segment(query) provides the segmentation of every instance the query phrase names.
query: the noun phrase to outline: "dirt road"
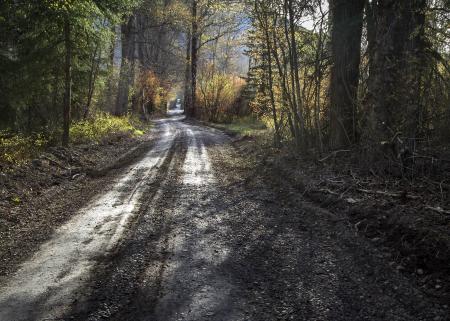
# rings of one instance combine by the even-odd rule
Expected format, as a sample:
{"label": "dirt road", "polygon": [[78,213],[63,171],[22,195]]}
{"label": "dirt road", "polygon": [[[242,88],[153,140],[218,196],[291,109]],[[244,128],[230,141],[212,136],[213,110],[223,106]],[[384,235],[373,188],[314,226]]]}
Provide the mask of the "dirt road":
{"label": "dirt road", "polygon": [[297,192],[267,177],[245,176],[248,172],[244,162],[230,144],[230,139],[219,131],[186,122],[179,115],[156,122],[154,146],[143,158],[124,170],[107,192],[98,196],[79,210],[77,215],[58,229],[50,241],[46,242],[16,273],[0,286],[0,320],[273,320],[447,320],[447,307],[428,298],[417,287],[388,264],[389,260],[369,242],[361,239],[339,218],[306,202]]}

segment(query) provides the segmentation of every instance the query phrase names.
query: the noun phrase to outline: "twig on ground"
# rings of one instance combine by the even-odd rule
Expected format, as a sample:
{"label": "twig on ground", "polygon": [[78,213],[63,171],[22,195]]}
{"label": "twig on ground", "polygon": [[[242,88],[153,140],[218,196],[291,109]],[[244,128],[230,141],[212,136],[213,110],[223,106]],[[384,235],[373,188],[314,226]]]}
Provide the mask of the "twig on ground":
{"label": "twig on ground", "polygon": [[339,196],[340,194],[336,192],[332,191],[329,189],[319,189],[318,191],[334,195]]}
{"label": "twig on ground", "polygon": [[352,187],[353,186],[350,186],[348,187],[341,193],[339,197],[340,199],[343,198],[344,194],[349,191]]}
{"label": "twig on ground", "polygon": [[373,194],[377,194],[382,195],[399,198],[404,197],[404,198],[415,199],[419,199],[420,197],[421,196],[414,195],[410,195],[405,192],[406,193],[393,193],[382,191],[376,190],[378,191],[362,189],[356,189],[359,191],[364,193]]}
{"label": "twig on ground", "polygon": [[425,209],[428,209],[439,213],[444,214],[450,215],[450,211],[446,210],[445,210],[439,206],[438,207],[426,206],[425,205]]}
{"label": "twig on ground", "polygon": [[59,163],[58,161],[54,160],[47,156],[43,155],[40,157],[48,161],[49,161],[50,164],[55,165],[61,168],[62,169],[69,171],[70,169],[65,167],[65,166]]}
{"label": "twig on ground", "polygon": [[325,157],[317,161],[322,162],[323,162],[327,160],[332,157],[334,158],[336,157],[338,153],[346,152],[350,152],[350,150],[336,150],[338,151],[333,151],[332,153]]}

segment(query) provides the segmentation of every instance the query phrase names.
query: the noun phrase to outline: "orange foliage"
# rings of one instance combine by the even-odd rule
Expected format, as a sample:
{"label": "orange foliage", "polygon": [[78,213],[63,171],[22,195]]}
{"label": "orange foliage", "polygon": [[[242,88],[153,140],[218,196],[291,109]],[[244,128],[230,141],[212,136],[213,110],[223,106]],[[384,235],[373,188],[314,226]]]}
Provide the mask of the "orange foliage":
{"label": "orange foliage", "polygon": [[156,74],[156,73],[150,70],[141,72],[139,78],[138,85],[139,99],[139,103],[144,113],[152,112],[158,110],[163,110],[166,108],[166,104],[168,95],[168,84],[162,81]]}

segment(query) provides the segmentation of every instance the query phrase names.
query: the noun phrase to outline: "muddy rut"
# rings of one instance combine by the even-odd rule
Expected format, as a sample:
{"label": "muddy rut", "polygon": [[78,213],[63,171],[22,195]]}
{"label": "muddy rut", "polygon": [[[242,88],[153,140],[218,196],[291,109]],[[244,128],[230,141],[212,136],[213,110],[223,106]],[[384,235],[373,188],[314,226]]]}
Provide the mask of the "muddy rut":
{"label": "muddy rut", "polygon": [[157,121],[155,128],[156,141],[152,149],[137,163],[125,169],[107,193],[100,195],[82,208],[69,222],[58,228],[51,240],[43,244],[35,255],[25,262],[5,284],[0,285],[0,320],[447,320],[448,312],[445,307],[424,295],[417,287],[388,265],[384,257],[374,255],[373,245],[359,238],[342,222],[331,214],[308,203],[294,190],[267,176],[246,176],[247,168],[230,144],[230,139],[219,131],[187,122],[179,116]]}

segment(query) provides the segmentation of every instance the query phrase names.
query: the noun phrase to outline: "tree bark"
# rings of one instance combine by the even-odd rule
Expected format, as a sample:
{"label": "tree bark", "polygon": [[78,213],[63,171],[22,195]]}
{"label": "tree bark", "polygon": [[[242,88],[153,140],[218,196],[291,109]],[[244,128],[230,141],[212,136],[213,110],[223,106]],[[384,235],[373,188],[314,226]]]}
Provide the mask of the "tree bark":
{"label": "tree bark", "polygon": [[[268,16],[264,13],[259,11],[258,6],[258,2],[255,2],[255,11],[257,15],[260,25],[263,30],[264,34],[266,50],[267,62],[267,67],[268,87],[271,109],[275,132],[274,133],[274,145],[279,147],[280,141],[280,133],[275,101],[274,92],[273,76],[272,61],[272,46],[271,39],[269,31],[269,20]],[[262,12],[265,9],[261,9]]]}
{"label": "tree bark", "polygon": [[129,90],[134,64],[134,55],[135,47],[133,27],[134,23],[134,16],[131,16],[127,22],[121,26],[121,35],[122,53],[120,70],[119,79],[118,89],[115,107],[114,111],[114,115],[119,116],[126,114],[128,108]]}
{"label": "tree bark", "polygon": [[265,32],[266,34],[267,57],[267,62],[268,66],[267,70],[268,72],[269,88],[269,93],[271,105],[272,115],[275,130],[274,137],[274,144],[275,146],[279,146],[280,142],[280,133],[278,120],[274,95],[273,86],[274,88],[273,81],[272,61],[271,44],[269,36],[267,29]]}
{"label": "tree bark", "polygon": [[319,9],[321,13],[321,21],[319,27],[317,46],[315,54],[314,74],[315,84],[314,112],[314,119],[316,130],[316,138],[319,151],[321,154],[323,151],[323,144],[321,127],[320,114],[321,100],[320,102],[321,90],[322,78],[323,74],[322,67],[322,60],[324,52],[324,33],[323,26],[325,15],[323,12],[321,4],[319,4]]}
{"label": "tree bark", "polygon": [[339,148],[356,142],[357,88],[358,90],[362,26],[363,20],[364,0],[330,0],[331,11],[332,27],[331,37],[332,59],[333,64],[331,70],[330,95],[330,133],[329,142],[331,148]]}
{"label": "tree bark", "polygon": [[297,117],[299,125],[301,138],[299,142],[300,148],[304,150],[307,144],[304,118],[303,103],[303,99],[301,94],[301,90],[299,74],[299,62],[297,48],[297,43],[295,35],[295,17],[293,5],[293,0],[288,0],[287,6],[289,17],[290,43],[291,53],[290,57],[291,71],[293,75],[294,79],[293,79],[296,97],[297,105]]}
{"label": "tree bark", "polygon": [[295,111],[292,101],[291,97],[289,95],[287,81],[286,77],[287,69],[287,65],[285,57],[283,59],[283,64],[281,63],[280,58],[278,54],[277,48],[281,48],[283,52],[283,48],[281,44],[278,44],[276,35],[273,29],[273,46],[272,50],[275,61],[277,66],[282,92],[283,104],[288,104],[288,117],[289,127],[291,131],[291,134],[296,142],[299,134],[297,126],[294,126],[292,119],[292,115]]}
{"label": "tree bark", "polygon": [[190,68],[191,78],[191,91],[190,104],[189,109],[187,115],[191,117],[196,117],[197,112],[196,109],[196,98],[197,76],[198,54],[198,39],[199,41],[197,14],[197,0],[193,0],[192,5],[192,26],[191,33],[192,31],[191,38],[191,64]]}
{"label": "tree bark", "polygon": [[71,29],[70,22],[68,16],[66,16],[64,22],[64,33],[65,55],[65,86],[63,114],[63,123],[62,146],[68,146],[69,142],[70,118],[71,111],[71,107],[72,85],[71,87],[72,79],[72,52],[71,33]]}
{"label": "tree bark", "polygon": [[[296,96],[301,93],[296,86],[295,73],[298,77],[298,62],[297,65],[294,61],[294,50],[292,42],[292,34],[290,31],[294,25],[290,23],[290,15],[288,18],[289,6],[293,4],[287,0],[285,0],[283,8],[284,22],[284,32],[288,49],[288,53],[284,59],[285,63],[289,62],[290,88],[290,95],[292,99],[293,109],[293,117],[294,127],[297,133],[295,143],[297,148],[301,149],[303,146],[303,141],[304,137],[303,132],[303,120],[301,116],[300,108],[301,104],[301,97]],[[295,30],[294,32],[294,41],[295,39]]]}
{"label": "tree bark", "polygon": [[[388,141],[399,133],[406,133],[414,136],[418,126],[416,115],[420,93],[419,87],[421,74],[421,60],[424,50],[423,30],[425,21],[424,13],[427,5],[425,0],[403,1],[385,0],[378,0],[374,9],[375,27],[372,60],[370,64],[371,68],[369,76],[369,91],[367,99],[367,123],[365,135],[366,141],[378,144],[384,141]],[[375,152],[380,148],[374,148]]]}
{"label": "tree bark", "polygon": [[[87,99],[83,115],[84,120],[85,119],[89,116],[90,108],[94,91],[95,89],[95,84],[99,67],[99,63],[101,59],[101,57],[102,56],[97,57],[98,48],[99,49],[97,44],[93,53],[93,54],[91,62],[91,66],[89,75],[88,88],[88,92]],[[100,54],[101,56],[101,51],[100,50]]]}
{"label": "tree bark", "polygon": [[187,35],[186,52],[186,67],[185,71],[184,88],[184,99],[183,104],[185,112],[187,115],[189,113],[191,106],[191,70],[191,45],[192,35],[190,30]]}

